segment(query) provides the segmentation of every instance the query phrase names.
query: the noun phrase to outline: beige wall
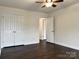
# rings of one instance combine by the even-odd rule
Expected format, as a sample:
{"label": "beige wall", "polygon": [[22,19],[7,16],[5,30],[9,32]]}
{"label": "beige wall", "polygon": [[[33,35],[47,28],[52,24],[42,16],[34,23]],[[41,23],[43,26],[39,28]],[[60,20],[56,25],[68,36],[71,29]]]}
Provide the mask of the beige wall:
{"label": "beige wall", "polygon": [[51,17],[54,16],[55,16],[55,43],[58,44],[69,47],[76,49],[78,49],[79,51],[79,3],[74,5],[73,5],[69,7],[62,9],[53,13],[51,13]]}

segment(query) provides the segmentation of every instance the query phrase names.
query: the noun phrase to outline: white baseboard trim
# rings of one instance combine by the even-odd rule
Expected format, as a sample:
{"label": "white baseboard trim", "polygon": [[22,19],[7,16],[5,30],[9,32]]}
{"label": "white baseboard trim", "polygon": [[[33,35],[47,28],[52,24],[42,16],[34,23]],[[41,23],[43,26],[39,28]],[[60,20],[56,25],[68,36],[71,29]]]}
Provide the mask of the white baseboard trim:
{"label": "white baseboard trim", "polygon": [[77,47],[71,46],[63,43],[55,42],[55,44],[56,44],[67,47],[72,49],[79,50],[79,48]]}
{"label": "white baseboard trim", "polygon": [[39,42],[29,42],[31,43],[26,43],[23,45],[28,45],[35,44],[39,44]]}
{"label": "white baseboard trim", "polygon": [[[40,42],[38,41],[39,42],[33,42],[25,43],[22,45],[26,45],[37,44]],[[1,46],[1,49],[5,47]],[[15,46],[17,46],[16,44]]]}
{"label": "white baseboard trim", "polygon": [[47,39],[47,42],[53,43],[55,42],[48,41]]}
{"label": "white baseboard trim", "polygon": [[1,49],[5,47],[1,46]]}
{"label": "white baseboard trim", "polygon": [[46,41],[52,43],[59,45],[66,47],[77,50],[79,50],[79,48],[77,47],[71,46],[63,43],[55,42],[54,42]]}

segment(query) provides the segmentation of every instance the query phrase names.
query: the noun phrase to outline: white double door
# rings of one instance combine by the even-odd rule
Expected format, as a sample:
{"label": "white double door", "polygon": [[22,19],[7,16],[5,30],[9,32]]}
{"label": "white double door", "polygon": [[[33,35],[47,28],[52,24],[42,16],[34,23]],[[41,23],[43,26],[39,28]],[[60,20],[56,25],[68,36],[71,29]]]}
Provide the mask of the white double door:
{"label": "white double door", "polygon": [[1,17],[0,21],[1,25],[1,47],[5,47],[12,46],[20,45],[24,44],[24,39],[23,41],[25,34],[24,36],[25,30],[24,31],[25,26],[24,28],[25,21],[25,17],[20,15],[7,14],[3,14]]}

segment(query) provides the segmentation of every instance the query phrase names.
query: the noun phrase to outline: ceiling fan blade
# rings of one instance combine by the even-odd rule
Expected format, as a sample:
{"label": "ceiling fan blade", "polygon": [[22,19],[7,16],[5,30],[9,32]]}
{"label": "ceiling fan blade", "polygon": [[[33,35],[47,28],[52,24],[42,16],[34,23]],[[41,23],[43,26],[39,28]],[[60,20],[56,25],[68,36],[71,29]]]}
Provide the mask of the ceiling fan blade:
{"label": "ceiling fan blade", "polygon": [[56,7],[58,5],[53,4],[52,7]]}
{"label": "ceiling fan blade", "polygon": [[48,2],[48,0],[45,1]]}
{"label": "ceiling fan blade", "polygon": [[53,0],[50,1],[53,2]]}
{"label": "ceiling fan blade", "polygon": [[47,6],[44,5],[40,8],[43,8]]}
{"label": "ceiling fan blade", "polygon": [[58,3],[59,2],[63,2],[65,0],[57,0],[52,2]]}
{"label": "ceiling fan blade", "polygon": [[42,1],[36,1],[36,3],[45,3]]}

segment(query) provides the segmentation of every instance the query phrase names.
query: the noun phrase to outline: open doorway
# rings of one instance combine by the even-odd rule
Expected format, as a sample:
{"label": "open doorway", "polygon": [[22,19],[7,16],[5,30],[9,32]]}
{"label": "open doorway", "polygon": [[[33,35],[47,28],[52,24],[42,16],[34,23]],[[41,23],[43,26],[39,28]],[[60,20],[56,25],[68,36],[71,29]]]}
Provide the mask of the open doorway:
{"label": "open doorway", "polygon": [[47,19],[45,18],[40,18],[39,21],[39,37],[40,41],[46,41],[47,37],[46,36],[46,31],[47,23]]}
{"label": "open doorway", "polygon": [[54,22],[55,24],[54,19],[55,18],[51,17],[49,18],[40,18],[39,23],[39,37],[40,41],[51,42],[49,43],[54,43],[54,34],[55,36],[54,31]]}

